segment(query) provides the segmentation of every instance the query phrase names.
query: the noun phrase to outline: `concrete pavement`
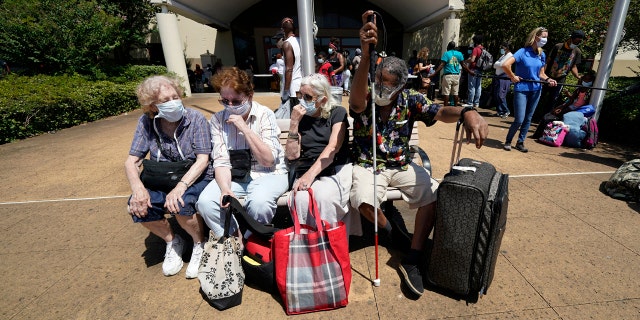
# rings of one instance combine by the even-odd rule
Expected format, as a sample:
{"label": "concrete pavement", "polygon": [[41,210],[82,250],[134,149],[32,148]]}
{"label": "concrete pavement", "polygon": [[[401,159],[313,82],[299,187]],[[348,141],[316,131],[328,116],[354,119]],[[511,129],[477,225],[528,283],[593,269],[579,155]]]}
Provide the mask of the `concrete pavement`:
{"label": "concrete pavement", "polygon": [[[213,309],[200,297],[198,280],[185,280],[183,271],[174,277],[163,277],[161,269],[165,243],[140,226],[134,225],[125,210],[129,187],[122,169],[140,110],[126,114],[0,146],[0,219],[2,246],[0,250],[0,319],[279,319],[287,318],[277,297],[246,286],[242,305],[222,312]],[[463,146],[463,156],[490,162],[511,176],[508,221],[492,284],[487,294],[474,305],[429,290],[418,300],[409,299],[403,292],[394,265],[401,258],[398,252],[380,247],[380,287],[373,287],[371,281],[375,276],[373,243],[351,237],[353,278],[348,306],[338,310],[294,316],[298,319],[342,318],[347,319],[502,319],[506,318],[571,319],[639,319],[640,313],[640,205],[615,200],[601,193],[598,187],[626,160],[640,157],[640,151],[603,143],[593,150],[548,147],[527,139],[528,153],[502,151],[501,144],[511,121],[489,116],[494,111],[480,110],[490,124],[490,138],[480,150],[468,145]],[[455,125],[439,123],[429,128],[420,127],[421,146],[431,157],[435,179],[441,179],[447,171]],[[216,94],[195,94],[184,103],[199,109],[207,116],[220,109]],[[257,93],[255,99],[273,108],[277,106],[278,96],[271,93]],[[414,213],[398,201],[397,206],[412,230]]]}

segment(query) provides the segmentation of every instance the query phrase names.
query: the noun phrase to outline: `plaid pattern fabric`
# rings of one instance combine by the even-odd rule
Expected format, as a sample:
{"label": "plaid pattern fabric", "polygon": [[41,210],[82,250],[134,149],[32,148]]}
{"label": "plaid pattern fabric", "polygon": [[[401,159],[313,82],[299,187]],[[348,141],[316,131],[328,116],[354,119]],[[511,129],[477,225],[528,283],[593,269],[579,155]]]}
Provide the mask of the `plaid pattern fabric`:
{"label": "plaid pattern fabric", "polygon": [[[318,229],[305,225],[300,225],[296,213],[292,212],[294,227],[279,231],[275,234],[273,239],[276,275],[276,282],[285,306],[286,314],[294,314],[333,309],[346,306],[348,302],[348,295],[351,279],[351,273],[346,228],[343,222],[332,225],[319,219],[320,214],[315,212]],[[311,210],[317,210],[315,206],[310,205]],[[314,201],[312,195],[310,191],[310,201]]]}

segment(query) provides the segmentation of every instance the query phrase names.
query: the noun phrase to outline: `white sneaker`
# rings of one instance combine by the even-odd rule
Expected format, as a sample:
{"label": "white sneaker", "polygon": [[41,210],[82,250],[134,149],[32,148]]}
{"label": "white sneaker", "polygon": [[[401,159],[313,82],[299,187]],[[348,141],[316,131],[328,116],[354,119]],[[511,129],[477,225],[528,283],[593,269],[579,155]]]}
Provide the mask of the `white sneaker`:
{"label": "white sneaker", "polygon": [[197,278],[200,265],[204,249],[204,241],[198,244],[194,244],[190,261],[186,270],[186,279],[192,279]]}
{"label": "white sneaker", "polygon": [[182,255],[184,243],[183,239],[179,235],[175,234],[172,242],[168,243],[166,248],[165,257],[162,268],[163,268],[163,274],[166,276],[171,276],[176,274],[182,269],[183,265]]}

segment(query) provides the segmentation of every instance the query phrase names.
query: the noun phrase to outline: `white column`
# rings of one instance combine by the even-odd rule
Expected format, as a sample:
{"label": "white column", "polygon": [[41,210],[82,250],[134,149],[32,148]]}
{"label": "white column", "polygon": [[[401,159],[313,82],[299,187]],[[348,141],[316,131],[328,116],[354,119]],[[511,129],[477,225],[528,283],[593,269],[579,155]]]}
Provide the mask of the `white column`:
{"label": "white column", "polygon": [[301,64],[303,76],[306,76],[315,72],[315,65],[313,48],[314,46],[314,41],[312,28],[313,24],[313,14],[312,10],[313,6],[312,0],[298,0],[297,3],[298,12],[299,28],[301,59]]}
{"label": "white column", "polygon": [[458,46],[460,45],[459,41],[460,29],[460,19],[456,17],[456,12],[451,12],[449,19],[444,19],[443,24],[444,22],[443,31],[443,39],[441,51],[440,56],[446,52],[446,47],[450,41],[455,41]]}
{"label": "white column", "polygon": [[172,13],[167,13],[166,7],[163,6],[163,13],[156,13],[157,22],[165,60],[168,71],[173,72],[181,78],[181,82],[185,90],[186,96],[191,96],[191,93],[183,50],[182,43],[180,39],[176,15]]}
{"label": "white column", "polygon": [[[607,88],[607,86],[615,58],[618,47],[624,31],[624,25],[630,3],[630,0],[616,0],[609,22],[609,26],[607,30],[607,34],[598,67],[597,75],[592,87],[603,88]],[[595,118],[597,122],[599,118],[605,93],[605,90],[593,90],[590,100],[590,104],[596,107]]]}

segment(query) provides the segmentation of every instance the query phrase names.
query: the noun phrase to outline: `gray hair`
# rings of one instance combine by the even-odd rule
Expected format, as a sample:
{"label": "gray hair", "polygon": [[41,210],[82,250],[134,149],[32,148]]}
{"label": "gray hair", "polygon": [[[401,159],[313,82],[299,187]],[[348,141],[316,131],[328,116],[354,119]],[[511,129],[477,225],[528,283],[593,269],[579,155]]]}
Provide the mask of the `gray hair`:
{"label": "gray hair", "polygon": [[380,76],[383,69],[396,77],[398,82],[397,86],[403,86],[407,83],[408,77],[407,66],[405,61],[397,57],[393,56],[388,56],[390,57],[383,58],[381,63],[378,66],[376,70],[376,79]]}
{"label": "gray hair", "polygon": [[157,103],[158,96],[163,86],[171,87],[175,90],[179,97],[183,97],[183,90],[177,79],[161,75],[157,75],[155,76],[150,76],[137,86],[136,92],[138,100],[142,108],[144,113],[153,118],[153,115],[150,110],[151,105]]}
{"label": "gray hair", "polygon": [[326,119],[330,116],[331,111],[334,107],[339,105],[338,101],[335,99],[331,93],[331,87],[325,75],[318,73],[314,73],[302,78],[301,85],[302,86],[306,85],[310,87],[314,93],[318,98],[327,97],[327,102],[322,106],[321,111],[321,117]]}

